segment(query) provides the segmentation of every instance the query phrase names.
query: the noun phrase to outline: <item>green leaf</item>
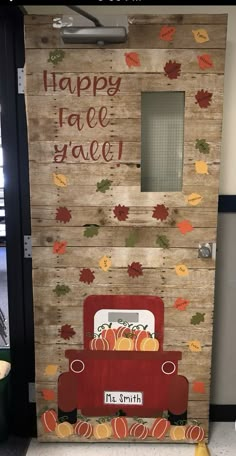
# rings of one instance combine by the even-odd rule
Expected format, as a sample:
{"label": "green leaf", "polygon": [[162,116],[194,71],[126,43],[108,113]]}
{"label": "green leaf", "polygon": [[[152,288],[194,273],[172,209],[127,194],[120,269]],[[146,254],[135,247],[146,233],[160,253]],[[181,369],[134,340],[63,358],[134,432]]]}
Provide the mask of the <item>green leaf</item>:
{"label": "green leaf", "polygon": [[58,297],[63,296],[70,292],[71,290],[69,286],[62,284],[58,284],[53,291],[54,292],[55,292]]}
{"label": "green leaf", "polygon": [[49,54],[49,57],[48,62],[50,62],[56,65],[58,63],[62,61],[65,55],[65,52],[61,49],[57,49],[53,51],[52,50]]}
{"label": "green leaf", "polygon": [[138,241],[139,235],[138,237],[138,233],[137,231],[134,231],[130,232],[129,236],[125,239],[125,243],[126,247],[134,247]]}
{"label": "green leaf", "polygon": [[201,324],[199,323],[204,322],[205,318],[205,312],[204,314],[197,312],[196,314],[192,316],[191,320],[191,324],[196,325]]}
{"label": "green leaf", "polygon": [[201,152],[199,153],[209,154],[210,150],[210,146],[206,141],[205,139],[197,139],[196,141],[195,148],[199,150]]}
{"label": "green leaf", "polygon": [[95,236],[97,236],[99,233],[99,226],[95,225],[91,225],[87,227],[86,227],[84,231],[84,236],[88,238]]}
{"label": "green leaf", "polygon": [[104,193],[108,190],[109,190],[112,184],[112,181],[108,179],[105,179],[101,180],[101,181],[97,183],[97,190],[95,191],[99,191],[103,193]]}
{"label": "green leaf", "polygon": [[169,239],[164,235],[158,235],[156,240],[156,244],[160,245],[158,246],[165,249],[169,248]]}

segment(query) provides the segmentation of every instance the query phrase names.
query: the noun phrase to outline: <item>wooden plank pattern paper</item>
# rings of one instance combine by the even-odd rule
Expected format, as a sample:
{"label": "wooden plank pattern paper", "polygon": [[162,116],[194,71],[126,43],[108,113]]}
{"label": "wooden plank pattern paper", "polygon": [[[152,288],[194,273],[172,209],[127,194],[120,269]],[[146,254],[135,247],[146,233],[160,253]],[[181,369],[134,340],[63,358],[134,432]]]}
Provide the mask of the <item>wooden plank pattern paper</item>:
{"label": "wooden plank pattern paper", "polygon": [[[208,440],[209,406],[211,375],[212,332],[214,313],[215,258],[199,257],[199,243],[216,243],[219,174],[224,90],[224,69],[227,23],[227,15],[134,15],[128,17],[129,34],[127,43],[100,48],[95,45],[65,45],[61,39],[59,29],[53,26],[53,16],[25,16],[26,75],[26,98],[28,127],[32,233],[36,376],[36,394],[39,440],[43,442],[99,442],[194,443]],[[182,192],[141,192],[141,118],[141,93],[154,91],[185,92],[183,176]]]}

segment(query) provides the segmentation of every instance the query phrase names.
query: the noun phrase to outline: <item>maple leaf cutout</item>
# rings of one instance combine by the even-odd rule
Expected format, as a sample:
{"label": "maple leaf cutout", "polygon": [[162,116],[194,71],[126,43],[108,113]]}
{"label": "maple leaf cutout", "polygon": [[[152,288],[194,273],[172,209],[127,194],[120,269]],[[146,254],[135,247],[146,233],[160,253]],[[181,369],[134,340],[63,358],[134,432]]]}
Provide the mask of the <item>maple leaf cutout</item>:
{"label": "maple leaf cutout", "polygon": [[113,208],[114,217],[118,219],[120,221],[126,221],[128,219],[129,207],[123,206],[125,205],[121,206],[120,204],[116,206],[115,206],[114,210]]}
{"label": "maple leaf cutout", "polygon": [[157,219],[158,220],[162,220],[160,221],[166,220],[169,214],[169,209],[163,204],[159,205],[158,203],[154,208],[152,217]]}
{"label": "maple leaf cutout", "polygon": [[201,107],[199,108],[208,108],[211,104],[213,94],[209,92],[202,89],[203,90],[198,91],[196,95],[195,96],[196,101],[195,104],[197,104]]}
{"label": "maple leaf cutout", "polygon": [[42,395],[45,400],[50,401],[51,401],[55,400],[55,392],[53,390],[49,389],[43,389],[42,391]]}
{"label": "maple leaf cutout", "polygon": [[129,266],[128,264],[128,269],[127,271],[129,276],[133,278],[138,277],[142,275],[143,275],[142,266],[142,264],[138,262],[132,262]]}
{"label": "maple leaf cutout", "polygon": [[65,207],[59,207],[58,209],[57,207],[56,217],[56,221],[67,223],[71,220],[72,216],[71,215],[71,211],[69,210]]}
{"label": "maple leaf cutout", "polygon": [[185,234],[192,231],[193,229],[193,227],[190,221],[186,220],[184,220],[180,222],[177,225],[177,226],[182,234]]}
{"label": "maple leaf cutout", "polygon": [[176,79],[180,76],[181,68],[181,64],[180,64],[175,61],[168,60],[170,61],[166,63],[164,68],[165,74],[169,79]]}
{"label": "maple leaf cutout", "polygon": [[130,53],[125,53],[125,57],[126,63],[130,69],[131,66],[132,67],[139,67],[140,65],[140,61],[139,54],[135,52],[128,52]]}
{"label": "maple leaf cutout", "polygon": [[174,306],[177,310],[182,311],[186,310],[186,309],[190,302],[189,300],[188,300],[180,297],[176,299],[174,303]]}
{"label": "maple leaf cutout", "polygon": [[72,338],[76,333],[73,328],[69,324],[65,324],[60,328],[59,333],[60,337],[66,340],[68,340]]}
{"label": "maple leaf cutout", "polygon": [[79,277],[80,282],[86,283],[89,284],[93,282],[95,278],[94,271],[88,268],[83,268],[80,272],[80,279]]}

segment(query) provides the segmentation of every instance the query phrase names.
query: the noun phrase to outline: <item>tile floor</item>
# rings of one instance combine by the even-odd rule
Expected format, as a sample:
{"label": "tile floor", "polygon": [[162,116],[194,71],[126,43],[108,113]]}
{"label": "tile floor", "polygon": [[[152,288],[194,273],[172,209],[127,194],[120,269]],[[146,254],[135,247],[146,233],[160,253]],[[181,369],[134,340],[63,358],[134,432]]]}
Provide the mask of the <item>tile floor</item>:
{"label": "tile floor", "polygon": [[[28,449],[27,456],[72,456],[76,455],[85,456],[114,456],[118,455],[127,456],[147,456],[194,456],[194,445],[187,445],[163,444],[158,445],[152,444],[114,444],[67,444],[69,443],[54,444],[38,443],[36,439],[33,439]],[[211,432],[209,448],[211,456],[236,456],[236,432],[234,423],[211,423]]]}

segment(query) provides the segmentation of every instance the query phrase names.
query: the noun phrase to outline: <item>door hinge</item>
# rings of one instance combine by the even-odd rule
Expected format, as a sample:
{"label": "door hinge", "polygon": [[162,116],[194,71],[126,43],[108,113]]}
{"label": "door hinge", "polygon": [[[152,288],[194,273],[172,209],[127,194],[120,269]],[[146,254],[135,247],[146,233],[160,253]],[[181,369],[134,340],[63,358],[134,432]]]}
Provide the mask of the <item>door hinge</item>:
{"label": "door hinge", "polygon": [[36,401],[35,385],[36,384],[31,382],[29,383],[28,384],[28,395],[29,403],[35,403]]}
{"label": "door hinge", "polygon": [[31,235],[24,235],[24,258],[32,258],[32,246]]}
{"label": "door hinge", "polygon": [[18,94],[24,94],[24,68],[17,68],[17,72],[18,88]]}

